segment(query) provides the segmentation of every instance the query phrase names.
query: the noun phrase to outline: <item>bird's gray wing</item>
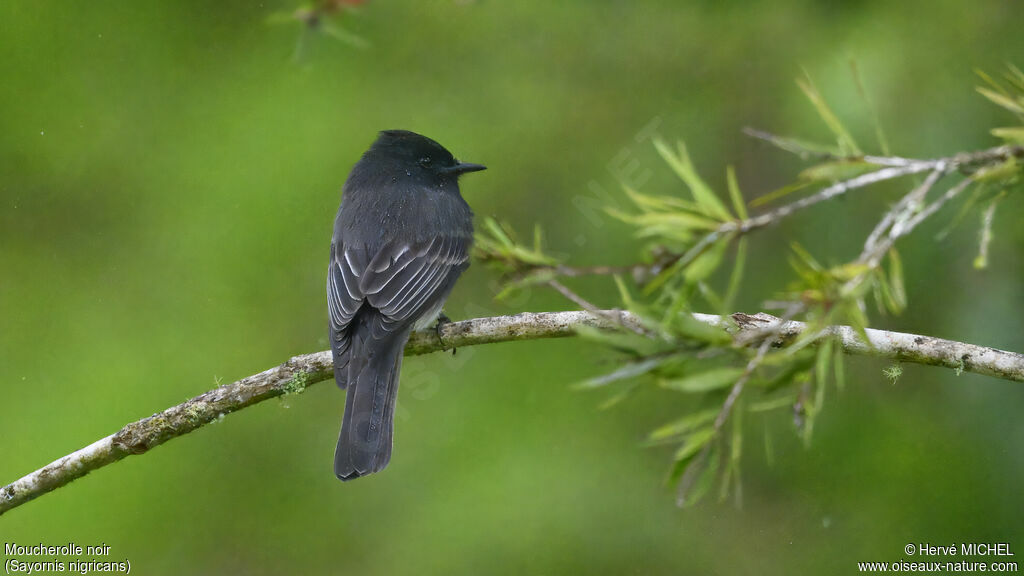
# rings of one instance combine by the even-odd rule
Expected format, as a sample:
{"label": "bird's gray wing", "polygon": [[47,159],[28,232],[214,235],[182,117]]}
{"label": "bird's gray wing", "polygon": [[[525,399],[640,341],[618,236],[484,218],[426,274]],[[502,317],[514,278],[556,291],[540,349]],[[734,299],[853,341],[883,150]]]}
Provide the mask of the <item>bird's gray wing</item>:
{"label": "bird's gray wing", "polygon": [[381,322],[374,327],[374,335],[382,337],[398,328],[411,326],[427,311],[438,304],[438,299],[446,297],[455,278],[468,266],[471,238],[440,236],[417,243],[388,243],[376,253],[359,279],[359,292],[364,294],[367,302],[381,313]]}
{"label": "bird's gray wing", "polygon": [[340,387],[345,387],[350,345],[349,329],[361,307],[366,303],[377,311],[372,318],[365,319],[372,338],[380,340],[393,336],[398,329],[410,327],[425,313],[439,304],[438,299],[446,296],[458,274],[468,266],[471,239],[458,237],[436,237],[425,241],[410,243],[387,242],[374,253],[364,246],[332,245],[332,256],[327,282],[330,331],[336,379]]}
{"label": "bird's gray wing", "polygon": [[359,288],[360,277],[370,261],[366,249],[354,249],[332,243],[327,285],[330,337],[336,383],[342,388],[347,387],[347,369],[350,358],[349,352],[352,344],[349,332],[358,311],[366,300]]}
{"label": "bird's gray wing", "polygon": [[361,277],[370,261],[365,248],[361,249],[332,244],[331,253],[332,255],[327,282],[327,286],[329,317],[332,336],[336,336],[342,333],[349,325],[365,299],[365,295],[359,288]]}

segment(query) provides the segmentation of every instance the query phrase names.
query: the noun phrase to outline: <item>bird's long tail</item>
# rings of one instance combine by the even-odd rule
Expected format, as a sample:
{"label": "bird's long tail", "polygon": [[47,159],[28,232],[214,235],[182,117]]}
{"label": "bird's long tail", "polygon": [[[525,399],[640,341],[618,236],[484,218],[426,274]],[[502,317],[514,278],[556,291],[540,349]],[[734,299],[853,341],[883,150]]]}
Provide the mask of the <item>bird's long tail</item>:
{"label": "bird's long tail", "polygon": [[342,426],[335,456],[335,473],[339,479],[346,481],[380,471],[388,465],[392,449],[393,421],[403,352],[408,336],[408,332],[382,333],[373,329],[374,318],[359,318],[350,336],[347,376],[347,395]]}

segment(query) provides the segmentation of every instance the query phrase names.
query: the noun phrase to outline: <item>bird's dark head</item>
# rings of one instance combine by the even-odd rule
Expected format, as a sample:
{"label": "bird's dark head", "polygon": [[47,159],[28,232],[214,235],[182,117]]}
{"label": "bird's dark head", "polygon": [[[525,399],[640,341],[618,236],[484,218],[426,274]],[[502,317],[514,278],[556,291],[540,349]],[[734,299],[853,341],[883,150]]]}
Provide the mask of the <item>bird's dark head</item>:
{"label": "bird's dark head", "polygon": [[392,170],[404,171],[407,175],[429,180],[453,180],[462,174],[486,169],[486,167],[478,164],[460,162],[446,149],[434,140],[413,132],[402,130],[385,130],[380,133],[377,139],[364,156],[385,165]]}

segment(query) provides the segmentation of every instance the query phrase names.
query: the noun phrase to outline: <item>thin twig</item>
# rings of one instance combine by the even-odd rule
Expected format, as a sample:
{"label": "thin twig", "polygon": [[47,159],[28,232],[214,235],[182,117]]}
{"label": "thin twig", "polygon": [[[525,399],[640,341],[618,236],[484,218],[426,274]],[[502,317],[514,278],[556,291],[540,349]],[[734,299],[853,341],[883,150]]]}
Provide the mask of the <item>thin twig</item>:
{"label": "thin twig", "polygon": [[647,269],[647,265],[604,266],[575,267],[560,265],[553,268],[556,274],[563,277],[575,277],[597,275],[603,275],[607,276],[611,275],[624,274],[633,275],[639,270]]}
{"label": "thin twig", "polygon": [[742,129],[742,133],[753,138],[764,141],[782,150],[796,155],[804,160],[809,160],[813,159],[822,161],[835,160],[842,158],[838,155],[825,151],[812,149],[792,140],[764,131],[747,126]]}
{"label": "thin twig", "polygon": [[876,245],[881,237],[901,219],[907,219],[921,204],[928,193],[946,172],[948,166],[944,163],[940,163],[928,176],[923,183],[908,193],[891,209],[886,213],[867,238],[860,257],[862,261],[873,252]]}
{"label": "thin twig", "polygon": [[[923,221],[936,213],[946,203],[964,191],[968,186],[975,182],[970,178],[965,178],[919,211],[904,219],[896,219],[892,224],[887,235],[870,247],[866,246],[858,261],[872,269],[876,268],[884,256],[895,244],[898,239],[909,234]],[[867,270],[848,282],[844,290],[850,290],[867,276]]]}
{"label": "thin twig", "polygon": [[547,283],[565,297],[578,305],[588,312],[597,316],[600,316],[641,336],[650,336],[651,334],[642,327],[639,323],[633,322],[626,322],[623,317],[624,312],[620,310],[602,310],[556,280],[552,279]]}
{"label": "thin twig", "polygon": [[943,207],[943,205],[960,194],[975,181],[970,178],[964,178],[960,183],[946,191],[944,194],[928,205],[910,219],[907,223],[904,228],[898,230],[897,233],[893,236],[893,240],[908,234],[918,225],[923,221],[934,214]]}
{"label": "thin twig", "polygon": [[800,210],[807,208],[816,204],[842,195],[852,190],[889,180],[934,169],[939,161],[929,162],[923,161],[902,166],[887,167],[852,178],[829,186],[812,195],[780,207],[765,214],[743,221],[739,226],[739,231],[745,233],[777,222]]}

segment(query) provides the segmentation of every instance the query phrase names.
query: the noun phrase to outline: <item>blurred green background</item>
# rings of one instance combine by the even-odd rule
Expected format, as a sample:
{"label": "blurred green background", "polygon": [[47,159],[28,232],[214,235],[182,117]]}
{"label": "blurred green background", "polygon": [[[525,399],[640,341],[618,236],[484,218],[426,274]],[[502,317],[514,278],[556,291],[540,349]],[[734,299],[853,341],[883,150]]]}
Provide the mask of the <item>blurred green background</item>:
{"label": "blurred green background", "polygon": [[[1008,60],[1024,65],[1023,6],[1017,1],[712,2],[371,0],[333,22],[369,43],[361,49],[317,31],[306,32],[296,59],[302,25],[276,22],[299,6],[291,2],[193,2],[2,2],[0,11],[0,483],[9,482],[134,420],[302,353],[326,349],[325,267],[333,219],[346,173],[381,128],[407,128],[436,138],[463,160],[485,163],[491,170],[464,178],[463,193],[479,217],[494,215],[526,233],[539,222],[553,249],[579,264],[632,262],[640,250],[629,229],[593,211],[599,203],[625,204],[617,183],[626,169],[649,192],[671,193],[681,187],[640,134],[649,127],[669,139],[684,138],[709,181],[720,188],[726,164],[735,163],[748,200],[788,182],[801,164],[740,134],[744,125],[825,141],[829,135],[792,81],[805,68],[863,145],[874,150],[871,120],[851,80],[849,61],[855,58],[897,155],[930,156],[996,145],[988,130],[1013,119],[975,94],[973,67],[999,72]],[[847,389],[829,397],[811,448],[803,448],[787,415],[747,419],[742,507],[711,501],[680,511],[664,481],[672,450],[639,447],[648,430],[689,410],[692,399],[646,386],[613,410],[599,411],[603,395],[573,391],[568,384],[613,367],[605,351],[571,340],[494,345],[405,361],[393,461],[385,473],[342,486],[330,471],[345,395],[326,382],[298,396],[255,406],[136,458],[113,465],[0,517],[0,542],[108,544],[140,574],[304,573],[729,574],[854,573],[856,561],[905,559],[905,543],[1008,542],[1023,552],[1024,389],[1018,384],[911,365],[894,386],[882,376],[883,362],[853,358]],[[948,214],[901,244],[911,308],[900,318],[872,318],[876,325],[1024,351],[1021,198],[1010,197],[997,213],[989,270],[973,271],[979,220],[973,215],[942,242],[934,240]],[[741,306],[751,313],[787,283],[786,246],[796,239],[827,263],[851,259],[884,208],[906,189],[908,181],[854,194],[757,234]],[[575,308],[542,289],[496,304],[494,275],[475,265],[456,288],[447,310],[454,317]],[[617,303],[612,283],[597,278],[572,284],[600,305]]]}

